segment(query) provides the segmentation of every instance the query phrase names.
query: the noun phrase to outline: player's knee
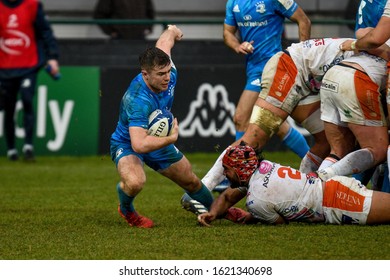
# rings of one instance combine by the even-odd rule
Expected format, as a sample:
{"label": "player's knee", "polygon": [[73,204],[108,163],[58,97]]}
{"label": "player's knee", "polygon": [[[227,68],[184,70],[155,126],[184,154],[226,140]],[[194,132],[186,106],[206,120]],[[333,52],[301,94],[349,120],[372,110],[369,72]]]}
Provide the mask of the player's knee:
{"label": "player's knee", "polygon": [[372,153],[374,160],[375,164],[378,164],[383,162],[386,161],[387,157],[387,146],[376,146],[378,147],[369,148],[368,150]]}
{"label": "player's knee", "polygon": [[134,195],[139,193],[142,190],[145,183],[145,180],[144,180],[140,178],[135,178],[137,179],[128,180],[124,180],[123,183],[123,188],[125,193],[132,194]]}
{"label": "player's knee", "polygon": [[192,193],[200,190],[202,186],[201,180],[194,175],[195,176],[191,176],[191,178],[188,178],[189,180],[181,184],[181,187],[190,193]]}

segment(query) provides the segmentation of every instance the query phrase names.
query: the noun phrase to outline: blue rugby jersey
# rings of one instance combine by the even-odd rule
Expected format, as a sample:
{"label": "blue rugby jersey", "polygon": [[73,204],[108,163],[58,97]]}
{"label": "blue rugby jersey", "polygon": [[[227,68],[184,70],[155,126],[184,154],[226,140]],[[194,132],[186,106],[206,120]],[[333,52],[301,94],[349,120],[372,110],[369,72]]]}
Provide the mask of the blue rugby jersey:
{"label": "blue rugby jersey", "polygon": [[123,97],[120,104],[119,118],[117,126],[111,138],[114,140],[122,142],[130,142],[129,127],[141,127],[147,129],[148,127],[148,118],[151,113],[157,109],[164,109],[171,110],[174,97],[174,91],[177,79],[177,71],[174,65],[172,64],[170,81],[167,90],[159,93],[155,93],[148,88],[143,79],[141,72],[133,79]]}
{"label": "blue rugby jersey", "polygon": [[226,9],[225,24],[237,27],[241,37],[241,41],[254,41],[254,53],[246,55],[247,73],[257,72],[261,73],[266,62],[277,52],[282,50],[281,40],[284,28],[284,22],[285,18],[290,18],[298,8],[298,4],[292,0],[265,0],[261,1],[257,0],[227,0]]}
{"label": "blue rugby jersey", "polygon": [[356,21],[355,30],[359,29],[360,28],[371,27],[375,27],[383,14],[384,8],[386,4],[387,0],[361,0],[360,3],[356,16]]}

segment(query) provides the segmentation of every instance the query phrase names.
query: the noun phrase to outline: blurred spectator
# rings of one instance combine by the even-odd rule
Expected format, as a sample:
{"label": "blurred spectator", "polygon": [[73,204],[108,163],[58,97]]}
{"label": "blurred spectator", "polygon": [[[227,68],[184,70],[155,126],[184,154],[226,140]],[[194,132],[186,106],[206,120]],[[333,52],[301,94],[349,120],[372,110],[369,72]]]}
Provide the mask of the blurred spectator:
{"label": "blurred spectator", "polygon": [[19,92],[23,107],[23,124],[25,133],[23,151],[24,159],[30,161],[35,161],[34,153],[33,138],[35,121],[33,101],[35,96],[37,76],[40,69],[45,66],[50,75],[57,78],[59,74],[59,62],[58,64],[59,51],[57,42],[50,25],[46,18],[42,3],[35,0],[0,0],[0,89],[2,104],[0,109],[4,111],[4,118],[5,136],[7,147],[7,157],[13,161],[18,159],[18,151],[16,146],[15,125],[15,108],[18,98]]}
{"label": "blurred spectator", "polygon": [[[149,19],[151,20],[155,18],[155,12],[152,0],[98,0],[93,15],[94,19],[132,19],[136,20]],[[117,25],[105,24],[101,24],[100,27],[105,34],[109,35],[111,39],[145,39],[145,35],[149,34],[152,30],[152,24],[147,24],[143,25],[137,24],[131,25],[121,24]]]}

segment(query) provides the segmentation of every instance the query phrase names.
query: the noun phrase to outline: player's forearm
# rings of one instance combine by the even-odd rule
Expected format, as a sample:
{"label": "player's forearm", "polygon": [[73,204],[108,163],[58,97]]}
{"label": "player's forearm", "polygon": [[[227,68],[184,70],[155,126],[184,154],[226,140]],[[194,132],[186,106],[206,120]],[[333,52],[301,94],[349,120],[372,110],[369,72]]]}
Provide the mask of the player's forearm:
{"label": "player's forearm", "polygon": [[299,39],[300,41],[304,41],[310,39],[311,33],[311,24],[310,22],[308,23],[298,23],[299,27]]}
{"label": "player's forearm", "polygon": [[156,47],[162,49],[162,50],[169,49],[169,50],[172,49],[175,43],[175,37],[173,32],[168,30],[166,30],[160,37],[156,43]]}
{"label": "player's forearm", "polygon": [[159,38],[156,43],[156,47],[162,50],[168,54],[170,55],[170,52],[174,45],[176,41],[181,39],[183,35],[180,29],[173,25],[168,25],[168,28],[163,32]]}
{"label": "player's forearm", "polygon": [[217,197],[213,202],[209,210],[209,212],[214,218],[222,218],[228,209],[231,205],[230,204],[226,199],[226,197],[224,193],[223,193]]}
{"label": "player's forearm", "polygon": [[170,136],[162,137],[151,136],[147,135],[142,141],[132,141],[132,148],[133,148],[135,152],[142,154],[151,152],[162,148],[170,144],[172,144],[176,142],[177,138],[171,135]]}
{"label": "player's forearm", "polygon": [[291,18],[289,19],[298,24],[298,33],[299,39],[300,41],[304,41],[310,39],[311,33],[311,22],[310,20],[301,8],[298,8]]}
{"label": "player's forearm", "polygon": [[390,37],[390,18],[388,17],[382,17],[377,26],[363,37],[356,40],[355,47],[358,50],[368,50],[379,47],[380,46],[385,43]]}
{"label": "player's forearm", "polygon": [[223,37],[225,45],[227,46],[237,53],[239,53],[238,49],[241,43],[240,42],[236,36],[230,32],[225,30],[223,34]]}
{"label": "player's forearm", "polygon": [[216,216],[220,218],[224,216],[227,210],[234,205],[244,197],[245,197],[245,194],[240,191],[241,190],[230,188],[228,188],[215,200],[214,201],[209,212]]}

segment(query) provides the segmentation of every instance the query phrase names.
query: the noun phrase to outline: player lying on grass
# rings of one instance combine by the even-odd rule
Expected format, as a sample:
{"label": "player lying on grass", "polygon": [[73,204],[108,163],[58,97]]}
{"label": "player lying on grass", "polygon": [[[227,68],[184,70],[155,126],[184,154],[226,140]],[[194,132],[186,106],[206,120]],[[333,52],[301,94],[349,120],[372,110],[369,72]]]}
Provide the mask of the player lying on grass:
{"label": "player lying on grass", "polygon": [[[290,46],[284,51],[276,53],[265,65],[262,77],[262,88],[253,108],[249,125],[242,138],[234,142],[232,146],[238,145],[242,141],[256,149],[263,149],[289,115],[298,123],[308,130],[315,140],[309,151],[301,161],[300,171],[308,173],[317,170],[323,160],[330,153],[330,147],[325,135],[324,126],[320,116],[320,98],[319,93],[322,77],[330,67],[353,55],[353,52],[344,52],[340,50],[340,44],[349,38],[325,38],[304,41]],[[212,167],[201,180],[211,191],[224,179],[221,160],[225,151],[223,151]]]}
{"label": "player lying on grass", "polygon": [[324,182],[320,179],[300,172],[298,170],[259,158],[254,149],[242,143],[237,146],[232,146],[228,148],[222,160],[225,176],[231,181],[231,186],[214,201],[209,212],[198,215],[198,220],[201,225],[209,226],[212,221],[218,218],[230,207],[246,196],[246,206],[249,212],[242,223],[250,223],[259,222],[273,224],[281,224],[292,222],[324,223],[331,224],[365,224],[369,225],[390,223],[390,194],[371,190],[362,185],[356,179],[342,176],[336,176]]}

